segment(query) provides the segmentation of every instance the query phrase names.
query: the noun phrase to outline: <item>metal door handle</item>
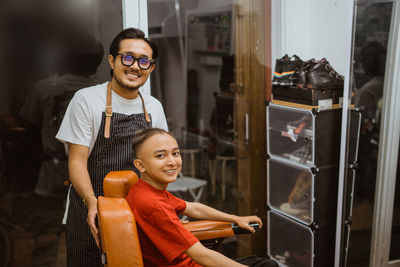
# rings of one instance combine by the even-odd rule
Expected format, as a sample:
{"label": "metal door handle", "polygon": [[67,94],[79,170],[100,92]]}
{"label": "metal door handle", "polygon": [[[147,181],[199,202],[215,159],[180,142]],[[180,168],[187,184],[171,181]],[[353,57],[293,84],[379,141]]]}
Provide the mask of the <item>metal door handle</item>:
{"label": "metal door handle", "polygon": [[248,144],[249,144],[249,114],[246,113],[245,116],[245,143]]}

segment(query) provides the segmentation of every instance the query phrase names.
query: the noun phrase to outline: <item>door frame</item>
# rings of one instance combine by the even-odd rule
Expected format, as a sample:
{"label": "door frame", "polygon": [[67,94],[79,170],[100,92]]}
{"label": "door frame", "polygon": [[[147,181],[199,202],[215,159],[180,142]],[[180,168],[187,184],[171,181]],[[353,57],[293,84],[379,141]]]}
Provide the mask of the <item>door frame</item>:
{"label": "door frame", "polygon": [[[143,1],[144,0],[122,0],[122,9],[123,25],[123,29],[131,27],[137,28],[142,30],[148,38],[148,13],[147,0]],[[139,89],[142,92],[151,95],[150,79],[148,79],[144,85]]]}

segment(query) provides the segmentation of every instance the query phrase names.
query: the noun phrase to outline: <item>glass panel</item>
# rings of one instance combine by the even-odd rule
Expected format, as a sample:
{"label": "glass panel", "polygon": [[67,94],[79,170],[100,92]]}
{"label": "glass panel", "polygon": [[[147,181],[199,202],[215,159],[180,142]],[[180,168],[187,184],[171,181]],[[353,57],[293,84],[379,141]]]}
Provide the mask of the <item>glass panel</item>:
{"label": "glass panel", "polygon": [[395,260],[399,260],[400,258],[400,157],[398,156],[397,174],[396,177],[395,195],[393,212],[392,227],[391,235],[390,252],[389,259],[390,261]]}
{"label": "glass panel", "polygon": [[[95,0],[75,1],[59,1],[47,0],[41,1],[5,0],[0,3],[0,41],[1,75],[0,106],[0,258],[0,266],[66,266],[65,251],[65,229],[61,222],[65,206],[66,188],[64,181],[68,179],[67,163],[64,147],[61,143],[55,140],[55,134],[69,100],[75,91],[83,87],[105,81],[110,78],[108,61],[105,60],[110,42],[115,35],[122,30],[122,1],[99,1]],[[4,242],[2,229],[6,225],[7,232],[13,241],[14,256],[11,254],[11,264],[4,264],[4,251],[12,245]],[[22,106],[26,112],[21,113]]]}
{"label": "glass panel", "polygon": [[[213,1],[200,0],[184,1],[170,1],[149,0],[148,5],[150,37],[156,41],[160,50],[160,56],[155,70],[152,75],[152,94],[162,102],[166,113],[169,128],[177,138],[182,152],[183,162],[182,174],[188,185],[192,178],[206,182],[202,194],[197,196],[201,202],[226,212],[244,215],[254,213],[251,207],[251,190],[255,187],[263,192],[254,194],[263,197],[257,204],[262,215],[265,200],[265,164],[263,156],[253,159],[252,153],[265,154],[265,113],[264,105],[265,93],[265,70],[263,65],[257,64],[259,60],[265,62],[264,54],[253,54],[257,47],[259,53],[264,53],[265,31],[265,1],[239,1],[235,0]],[[221,249],[227,256],[250,255],[243,251],[251,249],[251,242],[241,242],[241,238],[226,238]],[[250,84],[243,83],[237,87],[238,77],[259,71],[257,80],[262,85],[253,87],[250,95]],[[241,27],[257,24],[259,33],[252,38],[259,38],[258,42],[250,40],[245,36],[250,30],[240,32]],[[261,118],[257,125],[262,134],[253,134],[251,127],[245,128],[255,118],[255,114]],[[182,188],[179,195],[188,200],[195,199]],[[259,102],[257,111],[251,111],[248,104],[255,100]],[[235,12],[240,9],[243,13],[244,20],[239,22]],[[258,249],[265,252],[265,241],[260,239]],[[248,136],[256,136],[251,141]],[[257,180],[257,186],[251,184]],[[172,191],[178,191],[175,186]],[[249,148],[256,145],[256,149]],[[258,170],[253,167],[258,165]]]}
{"label": "glass panel", "polygon": [[383,3],[361,3],[357,4],[356,26],[355,33],[354,56],[355,63],[353,67],[354,73],[353,103],[357,106],[363,106],[364,110],[362,114],[359,143],[358,160],[359,166],[356,172],[354,199],[351,221],[352,220],[349,248],[347,260],[347,266],[369,266],[373,211],[377,170],[377,164],[379,145],[380,118],[382,107],[383,86],[386,60],[386,53],[390,28],[393,3],[389,2]]}

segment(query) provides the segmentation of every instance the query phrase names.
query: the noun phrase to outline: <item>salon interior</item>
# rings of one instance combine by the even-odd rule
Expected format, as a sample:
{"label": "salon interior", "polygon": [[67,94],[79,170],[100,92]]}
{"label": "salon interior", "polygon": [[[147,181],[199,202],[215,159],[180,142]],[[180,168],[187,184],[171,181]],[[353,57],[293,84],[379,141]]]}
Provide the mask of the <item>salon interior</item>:
{"label": "salon interior", "polygon": [[[34,93],[50,94],[33,90],[41,80],[69,75],[64,62],[67,48],[77,44],[82,50],[87,49],[78,33],[93,36],[103,46],[103,58],[91,78],[101,83],[109,80],[108,49],[113,37],[125,27],[138,27],[158,44],[160,55],[150,79],[140,90],[157,98],[163,105],[169,129],[177,138],[183,160],[183,169],[177,185],[169,187],[170,192],[188,201],[198,201],[226,212],[242,215],[256,214],[264,221],[264,227],[255,234],[230,236],[222,240],[217,250],[231,258],[254,255],[272,258],[282,266],[293,267],[315,266],[382,267],[400,266],[400,181],[398,168],[400,128],[400,78],[400,0],[186,0],[76,0],[60,1],[0,0],[0,164],[0,265],[18,267],[39,266],[66,267],[65,227],[62,223],[66,201],[68,173],[66,153],[54,154],[48,152],[48,146],[60,146],[55,139],[56,127],[42,127],[48,117],[43,114],[43,103],[30,102]],[[49,101],[54,106],[50,119],[58,120],[70,98],[61,94]],[[37,119],[28,121],[22,111],[27,106],[37,110]],[[335,86],[320,87],[329,77],[334,80]],[[294,72],[298,75],[294,81],[284,77]]]}

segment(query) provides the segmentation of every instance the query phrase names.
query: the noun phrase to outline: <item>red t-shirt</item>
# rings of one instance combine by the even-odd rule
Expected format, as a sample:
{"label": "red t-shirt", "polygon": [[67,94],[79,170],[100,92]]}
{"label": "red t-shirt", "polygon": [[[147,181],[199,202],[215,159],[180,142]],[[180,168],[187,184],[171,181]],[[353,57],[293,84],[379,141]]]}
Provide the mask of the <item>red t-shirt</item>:
{"label": "red t-shirt", "polygon": [[132,186],[126,199],[133,211],[138,229],[139,239],[144,261],[144,266],[148,267],[153,266],[172,266],[176,267],[191,266],[200,266],[184,253],[186,250],[199,241],[199,240],[184,227],[180,221],[177,215],[182,213],[186,208],[186,202],[174,196],[165,190],[159,190],[142,180],[139,180],[136,184]]}

